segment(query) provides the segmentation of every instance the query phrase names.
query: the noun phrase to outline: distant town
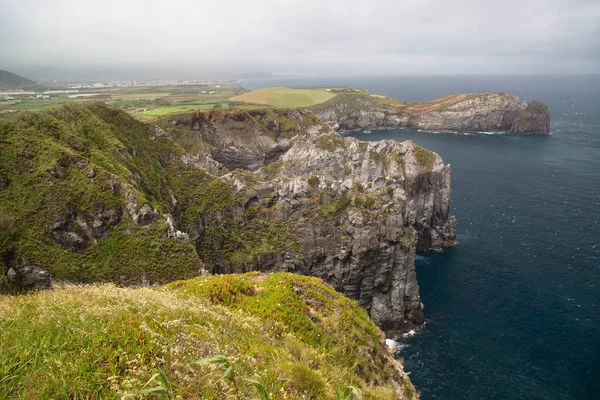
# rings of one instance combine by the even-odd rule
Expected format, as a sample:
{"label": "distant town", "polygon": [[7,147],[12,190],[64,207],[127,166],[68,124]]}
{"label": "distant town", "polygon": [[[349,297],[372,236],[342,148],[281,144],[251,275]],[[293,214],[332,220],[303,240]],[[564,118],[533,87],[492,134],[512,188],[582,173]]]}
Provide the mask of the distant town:
{"label": "distant town", "polygon": [[0,119],[22,112],[49,108],[73,101],[101,101],[115,108],[123,109],[142,119],[149,119],[174,112],[180,112],[195,109],[201,110],[214,109],[228,109],[230,105],[227,99],[245,92],[240,85],[228,80],[139,80],[121,80],[75,83],[71,82],[67,83],[58,81],[44,82],[19,88],[11,88],[0,90]]}

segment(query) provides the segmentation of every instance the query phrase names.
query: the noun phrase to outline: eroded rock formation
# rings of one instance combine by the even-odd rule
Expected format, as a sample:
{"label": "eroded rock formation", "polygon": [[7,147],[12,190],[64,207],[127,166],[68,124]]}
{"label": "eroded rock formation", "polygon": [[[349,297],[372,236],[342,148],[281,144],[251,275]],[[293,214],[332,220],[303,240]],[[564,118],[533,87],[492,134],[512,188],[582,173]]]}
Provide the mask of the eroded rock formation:
{"label": "eroded rock formation", "polygon": [[[205,272],[222,273],[249,271],[286,271],[321,277],[344,294],[357,300],[380,326],[389,331],[404,331],[422,323],[423,314],[414,267],[415,252],[446,247],[455,243],[455,220],[450,214],[450,169],[437,154],[409,142],[364,142],[340,136],[308,110],[240,110],[180,115],[151,126],[136,121],[124,113],[97,106],[70,106],[15,123],[10,121],[0,125],[0,139],[5,143],[0,158],[0,250],[5,268],[0,284],[32,288],[47,288],[51,279],[73,282],[113,281],[129,285],[155,284],[194,276]],[[21,198],[35,199],[24,203]]]}
{"label": "eroded rock formation", "polygon": [[550,116],[547,106],[537,101],[527,102],[522,101],[515,95],[503,93],[485,93],[453,95],[426,102],[407,102],[376,95],[340,95],[324,103],[311,107],[319,118],[336,129],[349,130],[387,128],[404,128],[411,127],[427,131],[446,132],[504,132],[516,134],[549,134]]}
{"label": "eroded rock formation", "polygon": [[[274,229],[292,245],[282,246],[280,251],[259,250],[253,255],[252,250],[229,253],[226,249],[228,241],[213,241],[206,234],[212,223],[203,215],[190,225],[189,234],[197,243],[205,264],[213,266],[215,272],[226,273],[242,270],[287,271],[321,277],[346,295],[357,300],[383,329],[390,331],[404,331],[422,323],[423,315],[414,267],[415,252],[445,247],[455,244],[455,220],[450,214],[450,166],[444,164],[439,156],[408,141],[401,143],[389,141],[367,143],[351,138],[343,138],[316,121],[312,113],[298,110],[278,112],[279,125],[264,122],[274,118],[273,111],[260,110],[247,112],[233,111],[223,115],[202,114],[203,123],[197,123],[199,117],[179,118],[172,121],[173,126],[187,128],[208,144],[204,155],[191,155],[199,159],[227,154],[226,163],[236,160],[235,166],[244,170],[223,173],[220,180],[231,183],[241,195],[241,200],[224,209],[215,223],[241,227],[268,218],[270,222],[265,230]],[[276,129],[289,119],[297,122],[297,130],[283,135]],[[249,121],[242,137],[227,126],[241,120]],[[273,160],[268,157],[279,152],[279,159]],[[279,246],[274,239],[272,247]]]}

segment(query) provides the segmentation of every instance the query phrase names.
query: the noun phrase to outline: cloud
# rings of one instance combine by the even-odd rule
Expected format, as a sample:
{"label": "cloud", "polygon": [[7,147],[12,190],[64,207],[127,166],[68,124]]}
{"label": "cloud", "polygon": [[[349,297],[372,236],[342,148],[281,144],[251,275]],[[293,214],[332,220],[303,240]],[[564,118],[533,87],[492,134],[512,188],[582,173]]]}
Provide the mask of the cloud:
{"label": "cloud", "polygon": [[354,1],[292,0],[269,1],[215,0],[141,1],[111,0],[96,1],[76,0],[4,0],[0,5],[0,66],[17,70],[36,70],[42,73],[100,71],[116,74],[148,73],[173,75],[230,74],[254,71],[339,74],[466,73],[492,73],[595,72],[599,70],[600,1],[522,0],[487,1],[391,0]]}

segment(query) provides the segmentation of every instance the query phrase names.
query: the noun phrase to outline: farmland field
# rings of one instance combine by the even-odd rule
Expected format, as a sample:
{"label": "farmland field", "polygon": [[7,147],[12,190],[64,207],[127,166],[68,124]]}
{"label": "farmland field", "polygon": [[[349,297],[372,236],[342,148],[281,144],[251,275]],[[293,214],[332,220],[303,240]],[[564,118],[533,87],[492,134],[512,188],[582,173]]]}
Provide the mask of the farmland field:
{"label": "farmland field", "polygon": [[114,108],[124,110],[142,121],[152,121],[169,114],[191,111],[201,111],[239,109],[250,109],[262,107],[290,108],[301,107],[308,107],[328,101],[340,93],[365,94],[364,90],[345,88],[310,88],[294,89],[283,87],[272,87],[246,92],[240,85],[232,83],[198,85],[144,86],[80,89],[76,95],[96,94],[96,97],[80,98],[71,98],[69,94],[52,94],[45,99],[40,98],[44,91],[41,90],[34,95],[28,94],[0,97],[0,118],[11,118],[24,112],[46,109],[62,105],[67,102],[102,102]]}
{"label": "farmland field", "polygon": [[293,89],[285,87],[271,87],[257,90],[229,98],[230,101],[251,103],[252,104],[258,104],[281,108],[306,107],[322,103],[336,96],[336,94],[321,88],[309,89]]}
{"label": "farmland field", "polygon": [[[58,106],[68,102],[102,102],[114,108],[125,110],[140,120],[151,121],[172,113],[177,113],[194,110],[205,111],[216,109],[226,110],[235,106],[227,101],[228,98],[243,93],[243,89],[238,84],[216,84],[181,85],[117,87],[103,88],[90,88],[78,90],[77,94],[81,95],[93,93],[99,95],[92,98],[70,98],[68,94],[61,93],[51,94],[46,99],[40,98],[48,88],[41,89],[34,95],[24,93],[0,97],[0,118],[7,118],[16,116],[24,112],[46,109]],[[234,104],[238,108],[256,108],[256,105],[241,104]]]}

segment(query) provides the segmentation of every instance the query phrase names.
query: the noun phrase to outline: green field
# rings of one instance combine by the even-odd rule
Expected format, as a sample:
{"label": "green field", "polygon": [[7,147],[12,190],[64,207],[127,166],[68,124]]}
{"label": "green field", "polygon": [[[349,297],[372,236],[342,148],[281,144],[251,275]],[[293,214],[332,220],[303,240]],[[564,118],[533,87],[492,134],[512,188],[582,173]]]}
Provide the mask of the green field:
{"label": "green field", "polygon": [[148,111],[144,114],[151,115],[161,116],[164,115],[191,110],[199,110],[206,111],[204,110],[223,109],[228,109],[230,108],[228,103],[217,105],[219,104],[201,104],[181,105],[170,107],[159,108],[159,109]]}
{"label": "green field", "polygon": [[336,93],[332,91],[334,89],[322,88],[316,88],[296,89],[284,87],[272,87],[260,89],[237,96],[229,98],[230,101],[243,102],[254,104],[266,105],[279,108],[309,107],[313,105],[322,103],[336,96]]}
{"label": "green field", "polygon": [[[237,84],[221,83],[223,84],[155,86],[114,87],[95,89],[91,88],[79,90],[78,94],[100,94],[95,97],[71,99],[65,94],[51,95],[51,99],[44,99],[31,95],[13,95],[11,100],[0,96],[0,118],[12,117],[27,111],[35,111],[53,107],[69,102],[102,102],[114,108],[124,110],[142,121],[152,121],[169,114],[191,111],[203,111],[237,109],[251,109],[261,107],[290,108],[310,107],[330,100],[339,94],[347,96],[369,94],[364,90],[338,87],[304,88],[270,87],[247,92]],[[44,93],[41,89],[36,94]]]}
{"label": "green field", "polygon": [[[192,110],[206,111],[216,109],[229,110],[233,105],[228,102],[227,98],[243,93],[243,89],[238,84],[224,84],[152,86],[116,87],[94,89],[94,88],[81,89],[77,94],[99,94],[99,96],[84,98],[69,98],[67,94],[51,94],[49,99],[36,98],[46,90],[63,88],[47,88],[36,91],[36,95],[26,94],[0,97],[0,118],[7,118],[16,116],[26,111],[36,111],[61,105],[67,102],[102,102],[114,108],[124,110],[141,120],[152,121],[164,115]],[[240,108],[255,107],[244,104],[234,104]]]}

